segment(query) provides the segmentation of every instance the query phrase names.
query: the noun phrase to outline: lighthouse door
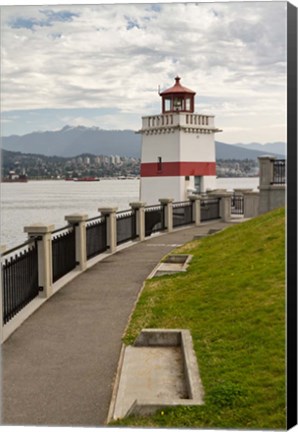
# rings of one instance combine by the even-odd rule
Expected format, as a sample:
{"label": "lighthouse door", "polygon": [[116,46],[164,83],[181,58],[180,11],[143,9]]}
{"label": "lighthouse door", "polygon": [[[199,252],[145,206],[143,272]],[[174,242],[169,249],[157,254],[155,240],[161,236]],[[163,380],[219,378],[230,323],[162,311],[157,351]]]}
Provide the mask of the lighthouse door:
{"label": "lighthouse door", "polygon": [[202,191],[202,177],[200,176],[195,176],[194,179],[194,185],[196,193],[201,193]]}

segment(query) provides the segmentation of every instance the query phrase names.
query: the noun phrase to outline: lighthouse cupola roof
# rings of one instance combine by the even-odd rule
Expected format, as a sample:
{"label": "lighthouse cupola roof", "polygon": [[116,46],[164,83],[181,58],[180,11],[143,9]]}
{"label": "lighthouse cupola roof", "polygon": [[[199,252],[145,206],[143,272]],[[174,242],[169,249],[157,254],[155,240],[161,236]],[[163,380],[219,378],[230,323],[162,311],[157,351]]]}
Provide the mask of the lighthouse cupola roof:
{"label": "lighthouse cupola roof", "polygon": [[180,82],[181,78],[178,76],[176,76],[174,85],[160,93],[160,95],[162,98],[162,113],[177,112],[177,111],[188,112],[194,112],[194,97],[196,93],[192,90],[191,90],[186,87],[182,86]]}

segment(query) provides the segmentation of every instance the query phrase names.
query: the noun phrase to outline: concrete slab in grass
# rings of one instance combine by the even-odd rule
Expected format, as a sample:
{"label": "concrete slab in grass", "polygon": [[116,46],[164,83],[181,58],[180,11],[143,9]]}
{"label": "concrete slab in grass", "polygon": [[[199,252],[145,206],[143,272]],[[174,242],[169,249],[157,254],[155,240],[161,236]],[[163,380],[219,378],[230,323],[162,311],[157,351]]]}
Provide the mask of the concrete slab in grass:
{"label": "concrete slab in grass", "polygon": [[155,276],[160,276],[169,274],[173,274],[179,272],[185,272],[192,258],[192,255],[182,254],[174,254],[166,257],[166,259],[162,262],[158,264],[148,277],[148,279],[149,279]]}
{"label": "concrete slab in grass", "polygon": [[214,234],[221,231],[221,229],[209,229],[208,234]]}
{"label": "concrete slab in grass", "polygon": [[191,335],[188,330],[178,329],[145,329],[141,333],[133,346],[128,346],[124,348],[111,406],[108,420],[122,418],[132,414],[137,415],[148,415],[153,413],[157,410],[172,406],[191,405],[203,405],[203,390],[196,358],[193,348]]}

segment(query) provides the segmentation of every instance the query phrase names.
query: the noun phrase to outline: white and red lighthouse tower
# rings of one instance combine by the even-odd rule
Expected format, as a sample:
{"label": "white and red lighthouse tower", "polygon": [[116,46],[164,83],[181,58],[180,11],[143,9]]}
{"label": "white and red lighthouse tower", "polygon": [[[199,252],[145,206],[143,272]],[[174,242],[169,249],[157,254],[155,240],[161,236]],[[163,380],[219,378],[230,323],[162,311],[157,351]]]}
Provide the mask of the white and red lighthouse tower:
{"label": "white and red lighthouse tower", "polygon": [[195,113],[195,92],[181,85],[180,79],[177,75],[174,86],[160,93],[162,100],[162,114],[142,117],[142,129],[139,131],[142,135],[141,172],[140,199],[148,204],[157,204],[159,198],[172,198],[176,201],[184,201],[191,192],[204,192],[208,189],[215,189],[216,167],[214,134],[221,131],[214,127],[214,116]]}

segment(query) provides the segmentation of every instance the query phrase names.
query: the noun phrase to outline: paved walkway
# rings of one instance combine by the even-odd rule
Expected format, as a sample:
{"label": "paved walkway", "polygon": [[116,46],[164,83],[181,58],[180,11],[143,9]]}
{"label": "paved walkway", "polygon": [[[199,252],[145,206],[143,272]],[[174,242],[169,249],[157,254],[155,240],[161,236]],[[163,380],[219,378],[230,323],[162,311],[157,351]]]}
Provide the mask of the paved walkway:
{"label": "paved walkway", "polygon": [[111,255],[83,273],[60,290],[15,331],[2,347],[2,424],[9,425],[86,426],[103,426],[107,418],[121,347],[121,339],[144,281],[163,256],[179,245],[191,240],[194,236],[207,233],[209,229],[226,227],[226,223],[217,221],[213,223],[205,224],[154,237]]}

